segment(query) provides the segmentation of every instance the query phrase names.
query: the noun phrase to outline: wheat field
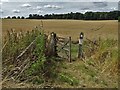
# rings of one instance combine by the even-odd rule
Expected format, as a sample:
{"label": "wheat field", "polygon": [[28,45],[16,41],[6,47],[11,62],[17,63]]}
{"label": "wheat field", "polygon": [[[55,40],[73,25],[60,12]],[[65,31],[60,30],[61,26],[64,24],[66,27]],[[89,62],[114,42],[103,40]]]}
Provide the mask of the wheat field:
{"label": "wheat field", "polygon": [[[73,40],[74,39],[78,39],[79,38],[79,34],[80,32],[84,32],[85,36],[86,37],[92,39],[90,38],[95,38],[99,37],[104,38],[112,38],[117,39],[118,35],[118,21],[114,20],[108,20],[104,21],[106,20],[100,21],[92,21],[76,20],[42,20],[43,24],[43,27],[46,33],[55,32],[58,34],[56,35],[65,36],[71,36]],[[7,30],[14,29],[17,31],[24,30],[22,31],[32,30],[34,27],[42,24],[41,21],[41,20],[34,19],[32,20],[22,19],[24,20],[12,19],[13,20],[9,19],[3,19],[2,22],[2,33],[3,37],[5,35]]]}

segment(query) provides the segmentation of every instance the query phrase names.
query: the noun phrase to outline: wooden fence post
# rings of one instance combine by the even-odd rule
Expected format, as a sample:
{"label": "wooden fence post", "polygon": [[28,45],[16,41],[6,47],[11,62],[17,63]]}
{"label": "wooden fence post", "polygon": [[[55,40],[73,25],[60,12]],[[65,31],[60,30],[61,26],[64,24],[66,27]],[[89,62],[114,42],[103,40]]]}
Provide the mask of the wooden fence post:
{"label": "wooden fence post", "polygon": [[71,63],[71,37],[69,37],[69,60]]}
{"label": "wooden fence post", "polygon": [[50,56],[57,56],[57,46],[56,33],[52,32],[51,34],[50,47],[49,52]]}
{"label": "wooden fence post", "polygon": [[84,34],[83,32],[80,33],[79,44],[79,49],[78,54],[78,58],[83,58],[83,52],[82,47]]}

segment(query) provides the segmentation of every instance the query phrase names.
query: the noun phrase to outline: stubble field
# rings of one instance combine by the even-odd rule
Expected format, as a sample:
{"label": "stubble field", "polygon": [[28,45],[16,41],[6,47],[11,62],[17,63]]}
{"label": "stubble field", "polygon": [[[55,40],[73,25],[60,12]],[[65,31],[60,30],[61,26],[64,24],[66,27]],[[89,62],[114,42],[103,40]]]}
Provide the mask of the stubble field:
{"label": "stubble field", "polygon": [[[42,20],[43,23],[43,27],[46,33],[55,32],[59,35],[62,36],[71,36],[73,40],[74,39],[78,39],[79,35],[80,32],[84,32],[85,36],[86,37],[91,39],[92,38],[102,37],[103,38],[113,38],[117,39],[118,35],[118,22],[114,20],[104,21],[90,21],[74,20]],[[42,24],[41,21],[41,20],[2,20],[2,30],[3,36],[4,36],[7,30],[14,29],[17,31],[24,30],[22,31],[32,30],[34,27]]]}

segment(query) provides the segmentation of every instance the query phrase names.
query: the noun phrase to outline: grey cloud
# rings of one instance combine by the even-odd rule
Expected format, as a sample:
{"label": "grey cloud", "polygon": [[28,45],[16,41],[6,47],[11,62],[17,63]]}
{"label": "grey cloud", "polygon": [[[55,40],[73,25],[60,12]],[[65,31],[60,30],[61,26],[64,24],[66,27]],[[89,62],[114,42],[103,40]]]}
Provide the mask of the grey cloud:
{"label": "grey cloud", "polygon": [[111,2],[119,2],[119,0],[1,0],[4,2],[8,1],[11,2],[98,2],[102,1]]}
{"label": "grey cloud", "polygon": [[4,13],[5,12],[1,9],[0,8],[0,13]]}
{"label": "grey cloud", "polygon": [[120,10],[120,0],[118,3],[118,7]]}
{"label": "grey cloud", "polygon": [[81,10],[89,10],[91,8],[81,8]]}
{"label": "grey cloud", "polygon": [[114,10],[118,10],[117,7],[112,7],[109,9]]}
{"label": "grey cloud", "polygon": [[98,7],[104,7],[108,6],[107,2],[93,2],[94,5]]}
{"label": "grey cloud", "polygon": [[24,7],[31,7],[31,5],[27,3],[20,6]]}
{"label": "grey cloud", "polygon": [[1,0],[1,2],[8,2],[10,0]]}
{"label": "grey cloud", "polygon": [[43,8],[40,6],[38,6],[32,9],[38,10],[41,10]]}
{"label": "grey cloud", "polygon": [[20,13],[20,10],[13,10],[13,13]]}
{"label": "grey cloud", "polygon": [[0,5],[2,5],[2,2],[0,2]]}
{"label": "grey cloud", "polygon": [[59,9],[63,8],[63,7],[55,5],[51,5],[47,4],[49,5],[44,5],[45,8],[52,8]]}
{"label": "grey cloud", "polygon": [[[118,5],[118,3],[111,2],[107,2],[107,7],[106,5],[102,6],[103,2],[102,3],[100,2],[101,3],[85,2],[25,2],[27,3],[23,2],[2,2],[3,4],[1,9],[0,7],[0,9],[4,10],[4,13],[2,13],[2,17],[9,15],[13,16],[14,15],[27,16],[31,13],[36,13],[41,15],[56,13],[60,13],[58,14],[63,13],[78,12],[79,12],[83,13],[87,11],[109,11],[116,10]],[[13,10],[19,10],[19,11],[14,11],[17,13],[13,13]],[[102,7],[99,7],[100,6]],[[20,10],[20,13],[19,12]]]}
{"label": "grey cloud", "polygon": [[43,13],[43,11],[42,10],[38,10],[38,13]]}

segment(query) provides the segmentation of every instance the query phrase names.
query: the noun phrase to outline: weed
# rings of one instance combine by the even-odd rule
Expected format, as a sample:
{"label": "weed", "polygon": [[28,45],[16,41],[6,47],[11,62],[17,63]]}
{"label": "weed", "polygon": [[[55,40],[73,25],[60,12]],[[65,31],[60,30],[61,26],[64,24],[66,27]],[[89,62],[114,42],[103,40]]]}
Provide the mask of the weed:
{"label": "weed", "polygon": [[79,84],[79,81],[74,77],[73,77],[70,75],[66,73],[61,73],[59,76],[60,81],[66,82],[67,83],[73,86],[75,86]]}

